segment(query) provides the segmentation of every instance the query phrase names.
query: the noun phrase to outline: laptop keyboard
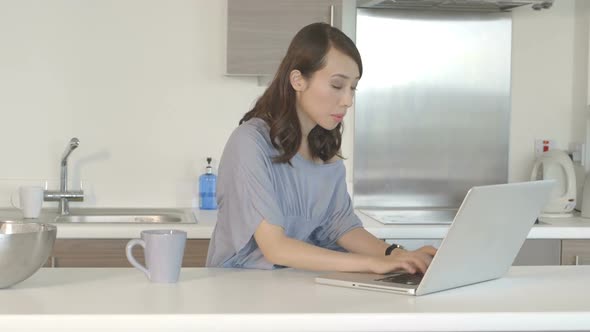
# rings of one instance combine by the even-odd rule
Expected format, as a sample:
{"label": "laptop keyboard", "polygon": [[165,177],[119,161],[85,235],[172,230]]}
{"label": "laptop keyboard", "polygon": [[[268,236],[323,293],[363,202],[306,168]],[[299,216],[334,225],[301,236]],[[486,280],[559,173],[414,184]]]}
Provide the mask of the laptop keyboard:
{"label": "laptop keyboard", "polygon": [[423,278],[423,274],[422,273],[418,273],[414,274],[402,273],[404,274],[397,274],[385,277],[386,278],[377,279],[376,281],[388,282],[395,283],[410,285],[418,285],[422,279]]}

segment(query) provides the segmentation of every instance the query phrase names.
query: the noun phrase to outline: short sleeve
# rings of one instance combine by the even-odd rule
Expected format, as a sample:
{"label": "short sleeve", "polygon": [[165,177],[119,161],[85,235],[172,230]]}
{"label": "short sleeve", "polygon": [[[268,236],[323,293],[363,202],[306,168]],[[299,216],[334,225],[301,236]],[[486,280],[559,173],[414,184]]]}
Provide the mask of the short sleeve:
{"label": "short sleeve", "polygon": [[273,183],[272,160],[267,142],[260,132],[251,126],[245,125],[229,139],[223,154],[218,179],[218,202],[220,211],[224,211],[224,219],[229,221],[230,229],[226,230],[230,234],[231,244],[235,253],[239,252],[249,242],[261,221],[266,219],[269,223],[284,227],[284,218],[278,202]]}
{"label": "short sleeve", "polygon": [[347,191],[346,184],[344,175],[337,187],[331,203],[331,214],[323,224],[315,230],[311,237],[312,241],[317,245],[325,248],[338,250],[342,249],[335,243],[338,239],[348,232],[356,228],[362,227],[362,222],[354,212],[353,206],[350,196]]}

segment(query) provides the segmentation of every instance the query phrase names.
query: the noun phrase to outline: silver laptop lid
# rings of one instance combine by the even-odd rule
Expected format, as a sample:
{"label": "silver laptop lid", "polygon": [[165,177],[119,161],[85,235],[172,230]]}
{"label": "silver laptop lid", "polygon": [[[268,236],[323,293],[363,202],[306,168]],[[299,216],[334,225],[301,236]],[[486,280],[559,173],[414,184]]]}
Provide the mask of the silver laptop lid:
{"label": "silver laptop lid", "polygon": [[511,266],[541,210],[548,202],[555,180],[537,181],[475,187],[469,190],[450,228],[439,249],[416,291],[416,295],[429,293],[501,277]]}

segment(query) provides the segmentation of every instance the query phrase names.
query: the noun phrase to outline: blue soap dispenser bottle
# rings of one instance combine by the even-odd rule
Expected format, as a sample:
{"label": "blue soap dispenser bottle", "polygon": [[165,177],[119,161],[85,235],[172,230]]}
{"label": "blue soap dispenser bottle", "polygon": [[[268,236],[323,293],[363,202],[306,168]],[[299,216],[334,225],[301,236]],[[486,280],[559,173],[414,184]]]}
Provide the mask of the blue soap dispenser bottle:
{"label": "blue soap dispenser bottle", "polygon": [[199,208],[205,210],[213,210],[217,209],[216,198],[216,184],[217,176],[213,173],[211,165],[212,158],[208,156],[207,161],[206,172],[199,177]]}

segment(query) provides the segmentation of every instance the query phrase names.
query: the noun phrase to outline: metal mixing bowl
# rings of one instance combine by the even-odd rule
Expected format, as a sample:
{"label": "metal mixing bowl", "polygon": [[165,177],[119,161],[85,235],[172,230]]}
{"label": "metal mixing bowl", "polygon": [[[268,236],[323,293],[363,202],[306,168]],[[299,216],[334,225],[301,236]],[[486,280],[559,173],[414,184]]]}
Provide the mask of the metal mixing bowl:
{"label": "metal mixing bowl", "polygon": [[32,275],[44,264],[51,253],[53,248],[57,232],[57,228],[51,224],[33,223],[21,223],[8,221],[0,222],[0,288],[9,287],[26,279]]}

